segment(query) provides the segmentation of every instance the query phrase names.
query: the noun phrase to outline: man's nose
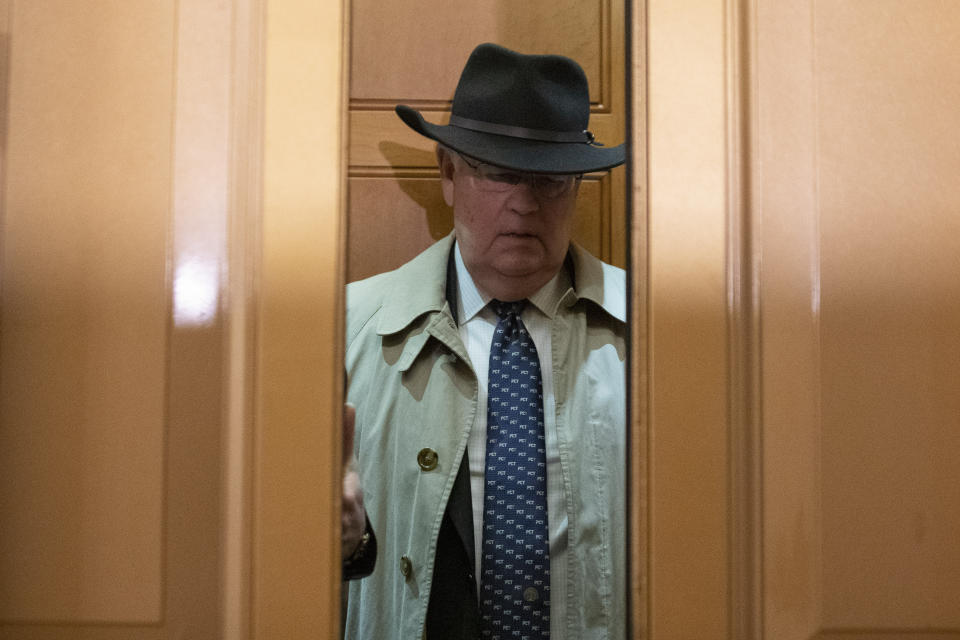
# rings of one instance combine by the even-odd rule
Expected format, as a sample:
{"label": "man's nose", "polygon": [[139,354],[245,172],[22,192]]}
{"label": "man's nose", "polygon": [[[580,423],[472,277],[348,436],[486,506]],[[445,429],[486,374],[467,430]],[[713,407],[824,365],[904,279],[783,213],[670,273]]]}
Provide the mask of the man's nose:
{"label": "man's nose", "polygon": [[529,180],[523,180],[512,189],[508,200],[508,204],[511,210],[521,214],[528,214],[540,209],[540,202],[536,195],[533,186]]}

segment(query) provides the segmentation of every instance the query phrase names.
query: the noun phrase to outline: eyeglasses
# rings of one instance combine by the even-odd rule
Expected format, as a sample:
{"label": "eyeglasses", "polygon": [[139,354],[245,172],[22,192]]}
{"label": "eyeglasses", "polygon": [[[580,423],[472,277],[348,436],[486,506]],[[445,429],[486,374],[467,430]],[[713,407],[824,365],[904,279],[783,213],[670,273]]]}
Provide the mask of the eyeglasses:
{"label": "eyeglasses", "polygon": [[479,190],[491,192],[505,192],[509,191],[522,182],[527,183],[536,195],[545,199],[557,198],[568,193],[578,181],[582,180],[582,174],[576,175],[566,174],[556,175],[518,172],[488,164],[480,162],[473,164],[463,154],[457,154],[467,166],[473,169],[472,182]]}

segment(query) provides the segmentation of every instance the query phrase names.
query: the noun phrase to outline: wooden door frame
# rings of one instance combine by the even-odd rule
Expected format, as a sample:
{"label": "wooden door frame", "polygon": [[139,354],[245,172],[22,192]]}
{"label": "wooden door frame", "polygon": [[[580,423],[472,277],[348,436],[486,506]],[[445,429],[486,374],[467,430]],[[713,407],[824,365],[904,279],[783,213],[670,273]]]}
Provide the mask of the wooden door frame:
{"label": "wooden door frame", "polygon": [[[630,224],[632,349],[631,356],[631,621],[633,638],[667,637],[693,629],[698,637],[725,637],[729,630],[730,553],[728,512],[730,479],[728,294],[733,270],[728,260],[729,222],[738,208],[739,173],[731,180],[728,140],[732,136],[727,51],[732,2],[680,8],[667,0],[636,1],[629,5],[632,116],[629,133],[633,151],[630,180],[633,215]],[[338,563],[338,470],[342,348],[345,134],[349,0],[329,5],[302,0],[257,0],[265,6],[262,237],[259,243],[256,382],[254,419],[251,636],[334,637],[339,602]],[[685,513],[701,513],[712,532],[699,547],[696,530],[683,529]],[[694,597],[709,604],[694,616],[675,609],[676,597]],[[700,326],[685,325],[685,295],[699,301]],[[711,460],[702,479],[689,477],[690,459]],[[707,44],[678,52],[676,42],[703,42]],[[690,430],[702,424],[713,425],[705,437]],[[685,340],[689,330],[704,333],[700,341]],[[317,176],[336,177],[317,187]],[[710,167],[691,177],[691,167]],[[690,72],[691,58],[704,64]],[[691,188],[700,201],[691,207]],[[309,66],[302,76],[290,70]],[[294,332],[300,343],[288,343]]]}
{"label": "wooden door frame", "polygon": [[[254,30],[259,22],[262,43],[254,42],[253,68],[261,70],[263,99],[250,107],[262,120],[262,129],[248,132],[263,151],[252,170],[262,176],[261,192],[247,197],[256,211],[247,214],[257,230],[246,271],[253,274],[254,309],[246,324],[254,334],[250,473],[250,517],[249,572],[234,570],[234,575],[248,575],[249,618],[234,609],[233,628],[242,630],[241,637],[337,637],[339,606],[338,526],[339,514],[339,426],[341,418],[343,327],[345,149],[349,0],[319,4],[308,0],[251,0]],[[647,101],[646,7],[642,1],[627,4],[633,37],[628,39],[631,66],[633,122],[628,128],[634,155],[631,174],[633,216],[630,228],[632,319],[631,483],[631,590],[633,638],[647,637],[649,597],[647,588],[649,483],[646,458],[649,447],[645,424],[649,418],[648,271]],[[318,186],[316,176],[337,177]],[[290,73],[293,68],[309,66],[302,75]],[[298,335],[298,343],[290,344],[289,335]]]}
{"label": "wooden door frame", "polygon": [[253,305],[251,325],[255,334],[250,505],[249,638],[333,638],[339,636],[340,587],[339,520],[341,482],[340,457],[343,386],[344,228],[346,161],[346,61],[349,2],[317,2],[313,0],[252,0],[263,39],[258,48],[262,103],[251,105],[261,124],[259,215],[254,216],[258,237],[253,247]]}
{"label": "wooden door frame", "polygon": [[635,384],[630,405],[638,410],[633,422],[632,518],[636,525],[632,534],[634,638],[731,638],[749,640],[761,637],[760,573],[759,340],[757,286],[759,259],[750,172],[757,117],[751,103],[755,3],[744,0],[716,0],[692,3],[667,0],[646,0],[635,11],[633,31],[643,43],[634,45],[634,116],[635,134],[633,260]]}

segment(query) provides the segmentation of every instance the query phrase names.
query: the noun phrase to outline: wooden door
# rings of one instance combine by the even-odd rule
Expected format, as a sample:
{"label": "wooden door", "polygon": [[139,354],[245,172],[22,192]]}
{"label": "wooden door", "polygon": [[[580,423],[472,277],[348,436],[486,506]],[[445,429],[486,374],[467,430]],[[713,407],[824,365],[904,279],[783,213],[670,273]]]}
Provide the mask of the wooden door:
{"label": "wooden door", "polygon": [[941,2],[814,0],[681,3],[651,0],[647,14],[649,134],[648,343],[647,467],[636,483],[648,510],[644,637],[803,640],[898,638],[904,640],[960,639],[960,474],[954,461],[960,457],[960,165],[960,5]]}
{"label": "wooden door", "polygon": [[344,171],[341,100],[343,6],[309,0],[119,0],[5,0],[0,3],[0,123],[2,199],[0,238],[0,639],[21,639],[330,638],[336,635],[339,600],[339,439],[342,272],[339,245]]}
{"label": "wooden door", "polygon": [[960,56],[960,5],[927,1],[903,3],[886,0],[872,3],[802,2],[767,7],[756,16],[758,109],[767,116],[757,122],[760,235],[770,275],[760,280],[763,378],[763,577],[764,629],[769,637],[792,638],[960,638],[960,468],[954,462],[960,454],[960,195]]}
{"label": "wooden door", "polygon": [[2,154],[0,405],[0,638],[127,638],[222,637],[222,539],[229,527],[221,517],[224,471],[220,447],[226,432],[230,358],[225,337],[229,275],[227,271],[231,37],[233,15],[219,3],[162,1],[96,2],[6,0],[0,3],[0,93]]}
{"label": "wooden door", "polygon": [[[559,53],[572,57],[584,67],[591,89],[591,128],[599,140],[618,145],[625,137],[624,3],[611,0],[587,3],[578,0],[514,2],[491,0],[469,3],[452,3],[439,0],[352,0],[350,58],[350,152],[348,222],[348,282],[397,267],[452,230],[452,211],[443,203],[434,153],[435,144],[406,127],[392,111],[399,102],[421,109],[428,120],[445,123],[459,75],[470,52],[480,42],[494,42],[527,53]],[[605,261],[626,266],[625,170],[620,168],[608,174],[588,176],[580,189],[575,238]]]}

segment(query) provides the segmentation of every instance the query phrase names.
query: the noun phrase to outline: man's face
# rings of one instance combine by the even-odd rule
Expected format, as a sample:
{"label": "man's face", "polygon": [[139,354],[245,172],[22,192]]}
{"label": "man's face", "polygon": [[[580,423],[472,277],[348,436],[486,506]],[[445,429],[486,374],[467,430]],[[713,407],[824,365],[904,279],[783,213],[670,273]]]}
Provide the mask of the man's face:
{"label": "man's face", "polygon": [[529,181],[524,181],[503,191],[491,191],[465,159],[441,149],[438,153],[444,197],[448,204],[454,208],[454,221],[457,238],[465,265],[481,291],[497,299],[508,301],[529,297],[550,280],[561,268],[569,246],[575,202],[579,184],[577,179],[567,192],[555,197],[546,196],[543,189],[535,189]]}

